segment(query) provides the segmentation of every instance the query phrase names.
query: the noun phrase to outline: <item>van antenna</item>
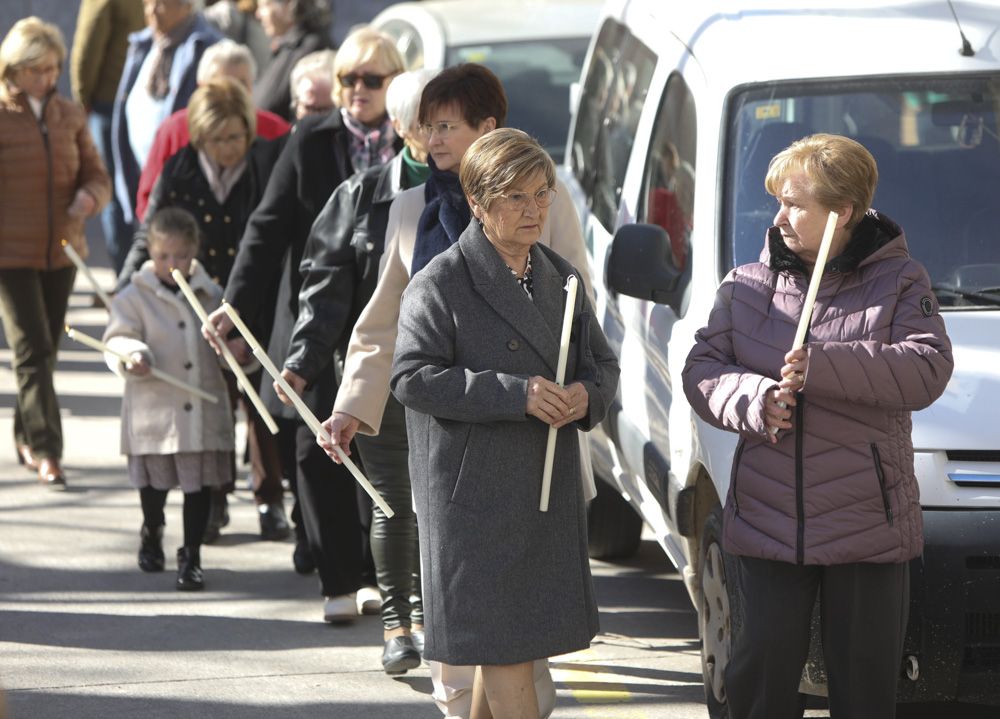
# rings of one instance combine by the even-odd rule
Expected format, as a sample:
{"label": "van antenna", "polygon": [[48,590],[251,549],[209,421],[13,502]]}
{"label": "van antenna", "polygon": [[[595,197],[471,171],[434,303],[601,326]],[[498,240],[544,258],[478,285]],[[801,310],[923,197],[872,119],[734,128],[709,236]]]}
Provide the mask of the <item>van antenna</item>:
{"label": "van antenna", "polygon": [[962,46],[959,52],[962,56],[969,57],[973,56],[975,53],[970,43],[964,34],[961,27],[956,13],[951,0],[947,0],[947,3],[955,20],[957,26],[962,40]]}

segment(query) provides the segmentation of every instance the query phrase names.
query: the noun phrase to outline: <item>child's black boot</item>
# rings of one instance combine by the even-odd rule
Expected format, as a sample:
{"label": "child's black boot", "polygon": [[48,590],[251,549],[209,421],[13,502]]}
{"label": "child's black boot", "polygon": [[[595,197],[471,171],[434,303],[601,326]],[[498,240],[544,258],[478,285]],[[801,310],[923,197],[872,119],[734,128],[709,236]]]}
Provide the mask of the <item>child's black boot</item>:
{"label": "child's black boot", "polygon": [[178,566],[176,584],[176,589],[183,591],[197,591],[203,589],[204,583],[200,560],[200,546],[185,546],[177,549],[177,562]]}
{"label": "child's black boot", "polygon": [[165,564],[165,557],[162,545],[163,525],[151,528],[144,524],[140,532],[141,542],[138,554],[138,565],[143,572],[159,572],[164,570]]}

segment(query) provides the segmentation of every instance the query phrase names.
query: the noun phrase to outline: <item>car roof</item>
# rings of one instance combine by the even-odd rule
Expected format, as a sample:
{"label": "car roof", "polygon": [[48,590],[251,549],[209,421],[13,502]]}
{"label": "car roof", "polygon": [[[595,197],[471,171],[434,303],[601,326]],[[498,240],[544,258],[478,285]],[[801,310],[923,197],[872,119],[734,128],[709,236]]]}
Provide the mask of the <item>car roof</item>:
{"label": "car roof", "polygon": [[731,86],[759,81],[944,72],[951,71],[996,70],[1000,49],[1000,2],[953,2],[962,30],[977,54],[971,57],[960,56],[961,36],[947,3],[922,0],[883,0],[877,3],[863,0],[838,0],[830,3],[765,0],[752,3],[724,0],[702,4],[681,4],[684,9],[656,0],[624,0],[618,5],[630,28],[654,50],[666,29],[685,45],[712,84]]}
{"label": "car roof", "polygon": [[603,2],[598,0],[426,0],[421,2],[405,2],[390,6],[377,15],[371,24],[379,26],[391,18],[405,20],[423,30],[431,23],[437,25],[446,45],[467,45],[479,43],[569,37],[590,37],[594,32]]}

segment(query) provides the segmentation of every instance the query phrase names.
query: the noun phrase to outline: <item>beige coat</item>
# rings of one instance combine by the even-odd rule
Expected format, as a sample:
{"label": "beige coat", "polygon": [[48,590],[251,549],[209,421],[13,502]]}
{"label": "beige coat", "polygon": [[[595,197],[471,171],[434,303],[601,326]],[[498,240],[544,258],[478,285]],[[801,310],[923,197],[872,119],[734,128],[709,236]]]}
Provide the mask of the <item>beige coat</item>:
{"label": "beige coat", "polygon": [[[377,435],[390,389],[389,384],[402,294],[409,282],[418,221],[425,205],[424,193],[425,187],[421,185],[402,192],[393,202],[390,208],[386,232],[386,249],[382,259],[381,275],[373,295],[356,323],[350,339],[342,380],[337,393],[334,410],[352,415],[360,421],[359,433]],[[593,292],[589,282],[588,262],[579,219],[566,187],[558,180],[556,199],[550,208],[539,242],[553,249],[573,266],[584,279],[588,295],[593,303]],[[588,444],[581,435],[584,496],[589,500],[596,495]]]}
{"label": "beige coat", "polygon": [[[122,407],[121,452],[129,455],[208,451],[234,451],[234,425],[224,377],[215,353],[200,334],[200,323],[182,294],[173,292],[162,285],[154,273],[152,261],[148,261],[132,277],[131,283],[114,297],[104,340],[112,350],[125,354],[141,352],[147,355],[152,365],[217,397],[215,404],[183,392],[151,376],[137,377],[126,374],[117,357],[106,353],[105,359],[111,369],[127,379]],[[221,304],[222,289],[211,281],[204,269],[195,261],[189,282],[206,310],[210,313]]]}

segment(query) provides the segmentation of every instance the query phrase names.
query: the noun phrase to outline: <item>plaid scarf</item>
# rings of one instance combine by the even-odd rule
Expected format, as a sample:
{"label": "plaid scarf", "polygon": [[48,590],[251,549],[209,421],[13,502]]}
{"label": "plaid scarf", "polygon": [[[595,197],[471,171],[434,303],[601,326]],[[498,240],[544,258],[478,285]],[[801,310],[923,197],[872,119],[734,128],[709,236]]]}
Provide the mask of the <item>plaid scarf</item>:
{"label": "plaid scarf", "polygon": [[177,49],[187,37],[192,29],[196,18],[193,12],[188,18],[180,23],[166,34],[154,38],[152,51],[155,53],[147,87],[147,91],[152,98],[162,100],[167,97],[170,91],[170,78],[174,56]]}
{"label": "plaid scarf", "polygon": [[340,112],[343,121],[350,134],[349,139],[349,145],[352,165],[356,173],[374,166],[385,164],[396,155],[395,145],[396,136],[390,120],[386,116],[378,127],[371,128],[361,123],[342,108]]}

